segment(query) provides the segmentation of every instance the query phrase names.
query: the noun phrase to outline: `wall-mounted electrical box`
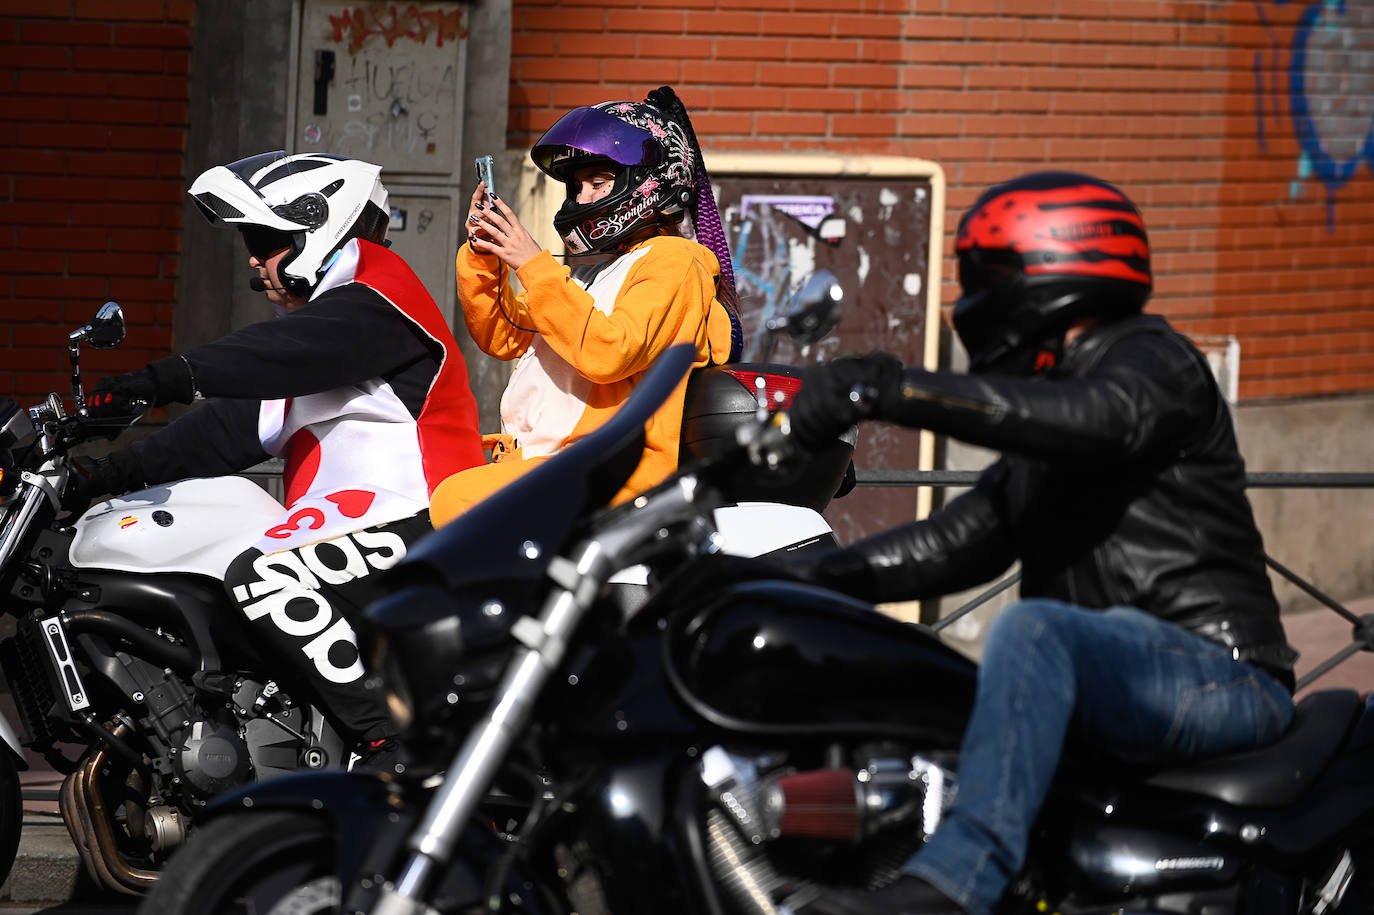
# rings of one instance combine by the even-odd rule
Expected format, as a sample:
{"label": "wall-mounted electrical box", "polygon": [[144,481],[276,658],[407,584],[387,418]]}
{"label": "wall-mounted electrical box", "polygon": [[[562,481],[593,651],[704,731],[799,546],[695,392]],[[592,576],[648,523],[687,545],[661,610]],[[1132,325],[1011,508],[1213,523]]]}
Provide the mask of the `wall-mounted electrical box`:
{"label": "wall-mounted electrical box", "polygon": [[453,255],[459,243],[460,185],[469,179],[461,164],[469,6],[456,3],[408,4],[304,0],[300,10],[292,112],[287,124],[291,152],[326,152],[381,164],[392,207],[391,246],[411,264],[452,324],[455,318]]}

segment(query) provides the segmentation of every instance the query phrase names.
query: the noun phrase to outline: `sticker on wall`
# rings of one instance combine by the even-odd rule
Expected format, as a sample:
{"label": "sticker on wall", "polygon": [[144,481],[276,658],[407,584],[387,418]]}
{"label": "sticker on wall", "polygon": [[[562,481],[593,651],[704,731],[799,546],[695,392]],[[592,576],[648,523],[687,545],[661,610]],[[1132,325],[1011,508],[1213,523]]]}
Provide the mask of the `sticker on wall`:
{"label": "sticker on wall", "polygon": [[312,124],[305,127],[303,133],[303,141],[307,144],[314,145],[319,143],[322,135],[320,126]]}
{"label": "sticker on wall", "polygon": [[744,195],[740,202],[740,219],[748,219],[750,207],[768,207],[787,215],[808,228],[816,238],[835,246],[845,235],[846,226],[843,219],[836,216],[833,196],[805,195]]}

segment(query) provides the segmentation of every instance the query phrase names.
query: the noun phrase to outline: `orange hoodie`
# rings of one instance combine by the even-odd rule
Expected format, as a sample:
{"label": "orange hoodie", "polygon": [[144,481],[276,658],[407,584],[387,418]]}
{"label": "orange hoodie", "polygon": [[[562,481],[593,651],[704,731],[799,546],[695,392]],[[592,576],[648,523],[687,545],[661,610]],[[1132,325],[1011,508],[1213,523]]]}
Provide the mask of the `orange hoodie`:
{"label": "orange hoodie", "polygon": [[[695,241],[667,235],[651,237],[604,264],[568,268],[544,250],[516,272],[526,291],[517,297],[505,283],[498,303],[497,257],[475,253],[467,243],[460,248],[456,264],[459,297],[470,336],[485,353],[502,360],[519,359],[501,401],[502,432],[513,439],[513,451],[497,454],[497,462],[464,470],[441,483],[432,496],[431,517],[438,527],[548,457],[602,424],[621,404],[656,357],[674,343],[689,342],[697,348],[697,366],[727,361],[731,340],[730,317],[714,295],[721,268],[715,254]],[[660,482],[676,468],[685,382],[647,425],[644,458],[613,502],[620,502]]]}

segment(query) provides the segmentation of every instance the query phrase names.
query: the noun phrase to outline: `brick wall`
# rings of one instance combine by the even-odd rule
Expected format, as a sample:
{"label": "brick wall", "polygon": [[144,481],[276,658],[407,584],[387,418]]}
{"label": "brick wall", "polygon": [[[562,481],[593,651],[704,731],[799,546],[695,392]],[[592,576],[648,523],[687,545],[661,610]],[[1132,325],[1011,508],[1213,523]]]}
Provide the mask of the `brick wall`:
{"label": "brick wall", "polygon": [[1374,4],[1235,0],[514,0],[509,145],[527,146],[568,107],[615,98],[637,98],[658,84],[672,84],[690,108],[703,145],[716,150],[816,150],[913,156],[941,162],[949,182],[949,228],[986,184],[1049,166],[1087,170],[1122,185],[1142,208],[1151,231],[1158,279],[1153,307],[1191,334],[1237,334],[1242,345],[1240,397],[1253,399],[1374,392],[1374,142],[1368,142],[1374,103]]}
{"label": "brick wall", "polygon": [[181,230],[192,3],[157,0],[50,0],[40,3],[0,0],[0,158],[0,351],[0,396],[15,396],[24,404],[51,390],[69,391],[65,337],[108,299],[122,304],[130,328],[126,342],[117,350],[90,353],[82,360],[92,379],[111,372],[137,368],[170,350]]}

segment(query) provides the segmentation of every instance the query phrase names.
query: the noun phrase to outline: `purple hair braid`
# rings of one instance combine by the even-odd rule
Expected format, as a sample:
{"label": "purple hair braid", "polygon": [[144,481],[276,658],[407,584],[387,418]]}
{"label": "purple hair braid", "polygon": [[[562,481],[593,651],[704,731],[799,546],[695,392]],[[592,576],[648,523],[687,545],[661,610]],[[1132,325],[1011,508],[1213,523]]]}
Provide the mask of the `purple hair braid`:
{"label": "purple hair braid", "polygon": [[721,281],[718,298],[729,316],[731,324],[731,346],[728,362],[738,361],[742,356],[744,344],[743,325],[739,314],[732,260],[726,235],[698,141],[686,109],[671,87],[664,86],[649,93],[645,102],[661,110],[681,126],[689,139],[696,162],[694,180],[695,199],[692,203],[696,240],[716,255],[721,267]]}

